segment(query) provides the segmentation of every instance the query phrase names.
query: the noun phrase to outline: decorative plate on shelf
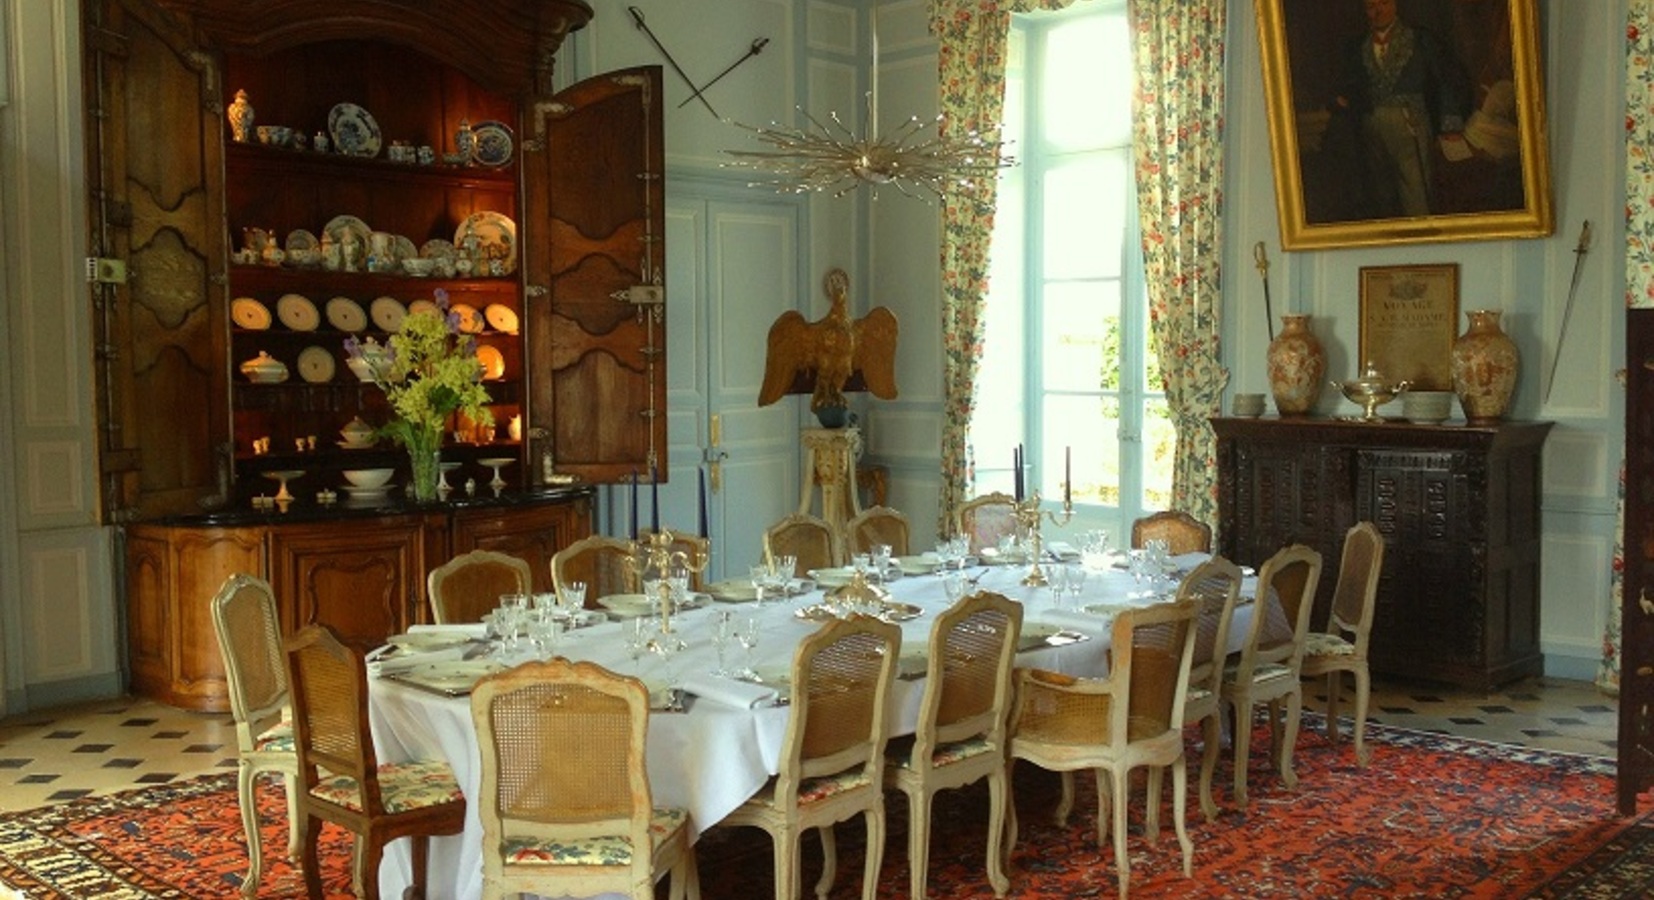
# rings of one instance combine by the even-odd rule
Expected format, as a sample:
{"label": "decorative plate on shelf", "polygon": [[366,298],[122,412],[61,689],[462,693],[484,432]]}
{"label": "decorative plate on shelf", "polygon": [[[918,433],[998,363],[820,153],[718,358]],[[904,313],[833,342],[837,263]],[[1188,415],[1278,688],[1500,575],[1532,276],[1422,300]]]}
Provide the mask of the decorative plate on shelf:
{"label": "decorative plate on shelf", "polygon": [[345,237],[348,232],[357,247],[359,255],[364,256],[369,251],[372,229],[360,218],[350,215],[339,215],[331,219],[324,228],[324,233],[330,237],[335,245],[342,248],[345,243]]}
{"label": "decorative plate on shelf", "polygon": [[301,379],[308,383],[319,384],[333,381],[336,369],[336,359],[330,351],[320,346],[312,345],[302,349],[297,358],[297,369]]}
{"label": "decorative plate on shelf", "polygon": [[266,306],[254,298],[242,297],[233,300],[231,304],[232,321],[240,328],[251,330],[268,330],[272,323],[272,315]]}
{"label": "decorative plate on shelf", "polygon": [[496,274],[489,271],[489,263],[497,260],[502,264],[497,274],[505,275],[515,271],[517,257],[516,230],[514,222],[508,217],[497,212],[483,211],[468,216],[457,229],[454,243],[462,256],[469,254],[476,264],[476,274]]}
{"label": "decorative plate on shelf", "polygon": [[420,258],[453,260],[456,256],[457,251],[453,243],[445,239],[437,238],[426,241],[419,249]]}
{"label": "decorative plate on shelf", "polygon": [[279,298],[276,305],[276,315],[283,325],[294,331],[314,331],[319,326],[321,317],[314,303],[302,295],[290,293]]}
{"label": "decorative plate on shelf", "polygon": [[433,301],[426,299],[420,299],[411,302],[407,308],[407,314],[426,313],[442,316],[443,312]]}
{"label": "decorative plate on shelf", "polygon": [[335,328],[341,331],[355,333],[363,331],[367,325],[367,317],[362,308],[351,298],[341,296],[330,299],[327,303],[325,309],[327,320]]}
{"label": "decorative plate on shelf", "polygon": [[496,347],[480,343],[477,348],[477,359],[483,370],[483,380],[498,380],[504,377],[505,365],[503,355]]}
{"label": "decorative plate on shelf", "polygon": [[365,109],[353,103],[343,102],[335,105],[329,113],[328,129],[338,153],[347,155],[372,158],[379,154],[382,142],[380,129],[374,117]]}
{"label": "decorative plate on shelf", "polygon": [[286,253],[290,255],[296,252],[302,253],[319,250],[319,244],[317,236],[303,228],[290,231],[286,238],[285,247]]}
{"label": "decorative plate on shelf", "polygon": [[484,310],[484,317],[489,326],[500,332],[508,334],[516,334],[519,329],[519,321],[515,312],[509,307],[499,303],[487,304]]}
{"label": "decorative plate on shelf", "polygon": [[412,240],[404,235],[397,234],[392,237],[392,250],[395,258],[398,263],[406,260],[419,258],[419,253]]}
{"label": "decorative plate on shelf", "polygon": [[398,332],[408,311],[399,300],[388,296],[382,296],[372,301],[369,308],[369,313],[374,324],[377,328],[389,333]]}
{"label": "decorative plate on shelf", "polygon": [[484,329],[484,320],[482,315],[472,306],[462,303],[455,303],[450,306],[449,311],[458,317],[458,328],[461,333],[472,334],[481,334]]}
{"label": "decorative plate on shelf", "polygon": [[496,121],[484,121],[471,126],[475,139],[472,155],[472,160],[481,165],[497,167],[509,164],[512,160],[514,145],[511,129],[503,123]]}

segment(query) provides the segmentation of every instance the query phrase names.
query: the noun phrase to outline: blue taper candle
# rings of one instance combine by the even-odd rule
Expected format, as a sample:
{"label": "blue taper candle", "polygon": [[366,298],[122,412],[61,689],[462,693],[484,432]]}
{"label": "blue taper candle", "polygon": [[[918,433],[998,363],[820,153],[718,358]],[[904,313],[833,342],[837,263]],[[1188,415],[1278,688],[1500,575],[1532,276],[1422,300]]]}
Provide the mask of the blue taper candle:
{"label": "blue taper candle", "polygon": [[699,480],[698,487],[699,534],[702,539],[709,537],[708,509],[707,504],[707,481],[705,467],[698,469]]}
{"label": "blue taper candle", "polygon": [[658,534],[660,530],[659,501],[659,495],[658,491],[659,477],[658,467],[651,465],[651,500],[652,506],[651,527],[652,531]]}
{"label": "blue taper candle", "polygon": [[631,473],[630,508],[630,518],[629,522],[631,538],[636,541],[638,534],[638,472],[634,469]]}

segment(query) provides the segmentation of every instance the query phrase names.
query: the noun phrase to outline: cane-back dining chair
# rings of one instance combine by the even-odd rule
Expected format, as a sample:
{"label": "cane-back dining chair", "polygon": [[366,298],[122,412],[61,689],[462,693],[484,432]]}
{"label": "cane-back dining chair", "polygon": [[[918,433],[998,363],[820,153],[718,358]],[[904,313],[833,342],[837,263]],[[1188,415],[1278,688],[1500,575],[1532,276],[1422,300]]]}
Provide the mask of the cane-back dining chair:
{"label": "cane-back dining chair", "polygon": [[1338,716],[1342,672],[1352,672],[1355,683],[1354,743],[1358,764],[1364,767],[1370,760],[1370,750],[1365,746],[1364,735],[1370,692],[1368,650],[1377,591],[1385,550],[1384,539],[1373,522],[1359,522],[1346,532],[1327,628],[1323,631],[1311,631],[1306,637],[1301,673],[1303,677],[1327,676],[1327,710],[1328,739],[1336,743],[1339,735]]}
{"label": "cane-back dining chair", "polygon": [[658,880],[669,875],[671,900],[700,897],[687,810],[654,807],[645,765],[649,713],[647,689],[637,679],[618,675],[596,664],[558,659],[528,663],[479,681],[470,698],[481,758],[481,786],[475,802],[483,833],[483,896],[490,899],[531,893],[560,897],[618,893],[642,900],[653,900]]}
{"label": "cane-back dining chair", "polygon": [[255,789],[258,776],[269,772],[282,775],[289,816],[288,857],[296,857],[300,851],[297,784],[298,764],[289,712],[289,695],[277,606],[270,584],[256,577],[240,573],[229,576],[211,602],[212,619],[223,661],[237,745],[238,799],[249,856],[249,871],[241,886],[244,897],[256,896],[262,875],[262,849]]}
{"label": "cane-back dining chair", "polygon": [[786,516],[765,530],[763,552],[765,561],[778,556],[790,555],[796,557],[796,572],[836,567],[842,563],[843,556],[839,538],[825,520],[808,514],[796,513]]}
{"label": "cane-back dining chair", "polygon": [[1266,703],[1270,722],[1272,754],[1287,788],[1296,788],[1297,780],[1293,767],[1293,752],[1301,717],[1302,693],[1300,676],[1305,640],[1322,566],[1321,554],[1305,545],[1292,545],[1276,553],[1260,568],[1252,617],[1238,655],[1232,656],[1223,678],[1221,699],[1235,710],[1234,751],[1234,799],[1243,810],[1248,804],[1247,781],[1254,704]]}
{"label": "cane-back dining chair", "polygon": [[1142,549],[1149,540],[1159,539],[1167,542],[1168,552],[1173,555],[1195,552],[1211,552],[1212,531],[1208,525],[1181,511],[1160,511],[1132,522],[1131,537],[1131,548]]}
{"label": "cane-back dining chair", "polygon": [[861,814],[866,818],[866,836],[863,900],[875,900],[885,841],[885,814],[882,772],[887,741],[886,707],[900,649],[901,633],[897,626],[864,616],[828,622],[800,643],[794,654],[791,672],[791,713],[783,740],[778,775],[722,821],[723,825],[760,827],[772,836],[776,900],[794,900],[801,895],[799,840],[804,831],[816,829],[822,842],[824,865],[814,892],[825,900],[835,880],[837,860],[833,825]]}
{"label": "cane-back dining chair", "polygon": [[[1191,876],[1193,847],[1186,828],[1187,773],[1183,737],[1184,705],[1191,690],[1190,671],[1200,601],[1187,599],[1121,611],[1112,622],[1111,669],[1106,679],[1082,679],[1030,669],[1017,669],[1016,697],[1010,717],[1009,768],[1019,759],[1066,774],[1085,769],[1095,770],[1098,799],[1097,836],[1099,851],[1112,830],[1120,897],[1128,893],[1127,812],[1131,769],[1147,766],[1152,775],[1169,766],[1173,771],[1175,828],[1182,852],[1184,876]],[[1063,795],[1056,812],[1058,823],[1064,822],[1073,805],[1072,780],[1065,778]],[[1006,853],[1014,847],[1017,831],[1016,803],[1008,798],[1009,823]],[[1151,794],[1151,806],[1159,800]]]}
{"label": "cane-back dining chair", "polygon": [[631,566],[633,542],[600,535],[592,535],[574,542],[553,555],[551,565],[554,590],[561,595],[570,582],[584,582],[587,586],[585,606],[597,609],[599,599],[614,594],[639,592],[638,578]]}
{"label": "cane-back dining chair", "polygon": [[485,615],[498,607],[503,594],[526,594],[532,590],[532,574],[528,562],[520,558],[493,551],[477,549],[458,555],[430,572],[426,580],[434,623],[441,624],[480,623]]}
{"label": "cane-back dining chair", "polygon": [[996,593],[982,592],[962,598],[938,616],[932,626],[927,650],[925,686],[913,739],[891,747],[886,783],[904,792],[909,804],[910,897],[925,898],[932,799],[937,792],[987,780],[990,796],[986,863],[989,882],[998,896],[1004,896],[1010,884],[1003,870],[1001,849],[1007,793],[1005,764],[1006,718],[1010,702],[1012,665],[1019,643],[1023,606]]}
{"label": "cane-back dining chair", "polygon": [[358,896],[371,900],[379,898],[378,870],[385,845],[403,836],[413,840],[413,892],[423,898],[429,836],[462,833],[467,804],[447,763],[435,760],[380,764],[377,760],[368,723],[366,673],[361,653],[342,644],[329,627],[313,624],[300,629],[286,644],[300,780],[299,835],[303,851],[303,867],[309,897],[323,897],[318,856],[318,839],[322,822],[331,822],[354,833],[356,844],[353,878]]}
{"label": "cane-back dining chair", "polygon": [[[688,563],[690,590],[699,592],[703,589],[703,574],[711,553],[710,539],[674,529],[664,529],[664,533],[669,536],[668,549],[672,552],[681,552]],[[639,541],[646,544],[654,535],[653,531],[645,530],[639,534]]]}
{"label": "cane-back dining chair", "polygon": [[[1203,754],[1199,789],[1202,811],[1208,821],[1215,821],[1219,811],[1212,794],[1212,781],[1221,745],[1221,685],[1227,658],[1228,636],[1243,577],[1237,565],[1218,555],[1198,565],[1180,583],[1177,593],[1178,600],[1194,600],[1199,607],[1196,623],[1196,637],[1188,684],[1189,695],[1183,707],[1183,725],[1203,723]],[[1146,810],[1145,828],[1152,841],[1158,834],[1158,817],[1161,782],[1159,771],[1151,770],[1148,776],[1150,802]]]}
{"label": "cane-back dining chair", "polygon": [[1015,501],[1011,495],[1000,492],[994,492],[967,500],[957,510],[954,533],[965,536],[968,540],[968,553],[975,554],[986,548],[997,548],[1001,538],[1016,534],[1017,527],[1014,513]]}
{"label": "cane-back dining chair", "polygon": [[885,545],[890,547],[893,556],[905,556],[910,554],[909,525],[906,515],[891,507],[880,506],[867,509],[853,517],[845,524],[846,552],[851,555],[871,552],[871,548],[876,545]]}

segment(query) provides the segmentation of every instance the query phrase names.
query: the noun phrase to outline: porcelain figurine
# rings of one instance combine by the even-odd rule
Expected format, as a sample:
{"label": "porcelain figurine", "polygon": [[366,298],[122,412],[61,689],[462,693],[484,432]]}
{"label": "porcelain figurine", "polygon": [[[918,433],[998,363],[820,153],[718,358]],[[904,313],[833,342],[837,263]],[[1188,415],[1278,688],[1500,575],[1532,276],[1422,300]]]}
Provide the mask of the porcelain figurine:
{"label": "porcelain figurine", "polygon": [[285,253],[278,245],[275,235],[271,234],[266,237],[265,245],[261,252],[260,257],[263,264],[269,266],[280,266],[285,258]]}
{"label": "porcelain figurine", "polygon": [[341,254],[341,249],[330,234],[324,233],[320,240],[320,248],[321,262],[324,269],[328,271],[338,271],[342,265]]}
{"label": "porcelain figurine", "polygon": [[468,119],[461,119],[455,137],[457,155],[460,159],[461,164],[470,165],[476,146],[476,136],[469,123]]}

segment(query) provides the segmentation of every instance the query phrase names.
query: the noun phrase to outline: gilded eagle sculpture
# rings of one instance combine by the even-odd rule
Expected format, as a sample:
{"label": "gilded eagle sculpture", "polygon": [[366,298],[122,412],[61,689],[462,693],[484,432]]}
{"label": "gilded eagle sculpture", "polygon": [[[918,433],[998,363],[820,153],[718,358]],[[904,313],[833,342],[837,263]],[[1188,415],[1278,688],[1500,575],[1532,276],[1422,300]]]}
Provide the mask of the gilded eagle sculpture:
{"label": "gilded eagle sculpture", "polygon": [[859,375],[862,387],[882,399],[894,399],[898,394],[893,370],[898,333],[897,318],[885,307],[874,308],[859,320],[851,320],[848,308],[848,275],[841,269],[833,269],[824,277],[824,288],[832,304],[826,317],[811,323],[795,310],[784,312],[769,329],[765,374],[757,405],[768,406],[787,393],[812,393],[811,411],[847,405],[842,391]]}

